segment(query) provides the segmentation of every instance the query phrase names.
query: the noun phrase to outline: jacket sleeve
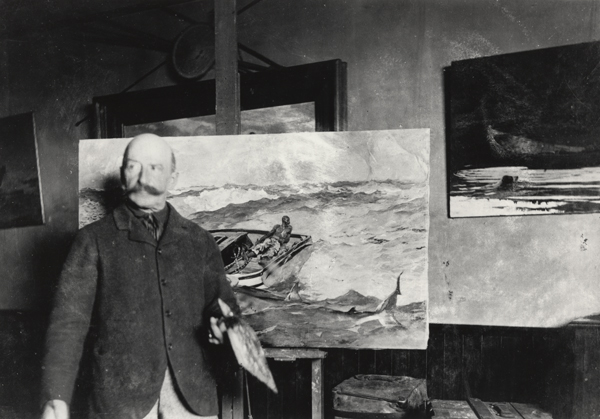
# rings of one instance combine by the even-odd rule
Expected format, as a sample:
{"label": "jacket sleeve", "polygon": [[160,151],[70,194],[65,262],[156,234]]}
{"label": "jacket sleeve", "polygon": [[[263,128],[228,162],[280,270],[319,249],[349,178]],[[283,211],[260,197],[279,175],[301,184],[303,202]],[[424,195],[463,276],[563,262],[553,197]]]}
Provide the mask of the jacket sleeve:
{"label": "jacket sleeve", "polygon": [[218,301],[220,297],[232,310],[236,315],[240,315],[241,311],[238,305],[232,289],[226,277],[223,263],[219,249],[212,235],[206,232],[207,241],[205,261],[205,291],[206,305],[204,311],[205,318],[214,317],[218,318],[223,316]]}
{"label": "jacket sleeve", "polygon": [[84,229],[79,231],[68,255],[58,282],[46,337],[45,350],[42,367],[42,387],[41,402],[44,403],[49,400],[60,399],[70,403],[86,336],[89,330],[91,315],[94,303],[98,273],[97,266],[98,256],[97,247],[89,229]]}

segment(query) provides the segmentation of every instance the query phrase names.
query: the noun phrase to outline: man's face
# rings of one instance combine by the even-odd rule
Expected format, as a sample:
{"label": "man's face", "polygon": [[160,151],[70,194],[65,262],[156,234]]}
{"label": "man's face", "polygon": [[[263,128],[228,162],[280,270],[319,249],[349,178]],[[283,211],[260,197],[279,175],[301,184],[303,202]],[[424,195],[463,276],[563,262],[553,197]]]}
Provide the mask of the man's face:
{"label": "man's face", "polygon": [[285,226],[289,225],[290,221],[291,220],[287,217],[283,217],[282,220],[282,224]]}
{"label": "man's face", "polygon": [[173,186],[176,177],[171,168],[171,149],[160,139],[151,138],[147,140],[142,139],[138,141],[133,140],[128,149],[122,168],[122,179],[126,193],[130,200],[142,209],[157,210],[164,208],[168,191]]}

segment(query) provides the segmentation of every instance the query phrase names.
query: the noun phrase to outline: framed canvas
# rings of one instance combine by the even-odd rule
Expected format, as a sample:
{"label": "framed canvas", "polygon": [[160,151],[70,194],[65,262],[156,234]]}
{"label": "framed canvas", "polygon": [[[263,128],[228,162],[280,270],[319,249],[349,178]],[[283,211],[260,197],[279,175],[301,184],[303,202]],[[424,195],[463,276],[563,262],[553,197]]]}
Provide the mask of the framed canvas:
{"label": "framed canvas", "polygon": [[0,119],[0,228],[11,228],[36,225],[44,224],[44,216],[41,185],[40,181],[38,153],[33,113],[25,113]]}
{"label": "framed canvas", "polygon": [[[243,117],[252,111],[256,112],[248,121],[256,121],[263,122],[259,127],[247,121],[243,133],[256,132],[258,128],[266,126],[257,113],[261,110],[272,109],[269,116],[270,124],[283,113],[285,115],[302,113],[308,106],[312,112],[312,131],[344,131],[347,125],[346,64],[339,60],[328,61],[240,75],[240,104]],[[204,130],[195,135],[210,133],[210,117],[214,118],[216,98],[215,91],[215,79],[172,86],[93,98],[96,111],[96,138],[125,137],[130,126],[129,135],[135,134],[135,126],[154,124],[160,124],[164,127],[166,121],[197,119],[183,124],[201,126]],[[268,131],[273,133],[282,132],[280,126]],[[186,135],[191,135],[188,130]]]}
{"label": "framed canvas", "polygon": [[588,43],[452,62],[449,80],[450,126],[448,187],[450,217],[463,217],[548,214],[569,214],[599,212],[598,187],[600,183],[600,106],[598,100],[600,89],[600,66],[600,42]]}

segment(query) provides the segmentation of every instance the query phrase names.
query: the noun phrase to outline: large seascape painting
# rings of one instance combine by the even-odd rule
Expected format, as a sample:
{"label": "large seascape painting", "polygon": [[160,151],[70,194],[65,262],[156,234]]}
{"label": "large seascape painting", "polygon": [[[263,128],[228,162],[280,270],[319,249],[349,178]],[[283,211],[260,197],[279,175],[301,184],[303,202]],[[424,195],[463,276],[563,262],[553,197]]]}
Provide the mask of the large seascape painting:
{"label": "large seascape painting", "polygon": [[[233,284],[244,315],[267,347],[319,347],[425,349],[428,340],[427,287],[429,207],[429,129],[384,131],[336,132],[227,136],[175,137],[166,138],[176,154],[179,183],[167,199],[181,214],[211,232],[219,244],[229,280]],[[80,226],[96,220],[118,201],[118,166],[128,139],[82,140],[80,144]],[[263,235],[282,222],[284,216],[289,217],[292,230],[289,242],[270,254],[258,256],[251,250]]]}
{"label": "large seascape painting", "polygon": [[600,212],[598,189],[600,185],[600,81],[600,42],[589,43],[452,62],[449,80],[450,107],[449,182],[450,217],[464,217],[543,214],[567,214]]}

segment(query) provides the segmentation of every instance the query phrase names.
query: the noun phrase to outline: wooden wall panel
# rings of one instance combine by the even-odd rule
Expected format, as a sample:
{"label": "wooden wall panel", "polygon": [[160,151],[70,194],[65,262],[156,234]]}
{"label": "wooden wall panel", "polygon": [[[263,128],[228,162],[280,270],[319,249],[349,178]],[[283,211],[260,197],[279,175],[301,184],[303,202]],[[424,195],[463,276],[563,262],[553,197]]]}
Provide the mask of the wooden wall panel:
{"label": "wooden wall panel", "polygon": [[409,351],[404,351],[395,350],[391,352],[391,375],[398,375],[396,376],[408,375],[408,365],[410,360]]}
{"label": "wooden wall panel", "polygon": [[[325,413],[327,418],[332,418],[332,389],[342,381],[357,374],[376,374],[405,375],[427,379],[429,398],[462,399],[471,396],[486,400],[537,403],[553,413],[555,419],[574,419],[600,417],[600,327],[567,327],[559,329],[536,329],[458,326],[431,324],[428,350],[368,350],[328,349],[324,364]],[[34,418],[38,415],[38,396],[45,325],[45,315],[40,312],[16,312],[0,311],[0,417]],[[311,417],[311,369],[309,360],[287,362],[268,360],[280,391],[277,396],[252,377],[248,377],[251,413],[254,419],[301,419]]]}
{"label": "wooden wall panel", "polygon": [[463,348],[462,367],[466,385],[464,389],[464,394],[472,394],[471,388],[476,389],[482,389],[486,375],[482,369],[478,367],[482,364],[482,336],[478,334],[466,334],[463,339]]}
{"label": "wooden wall panel", "polygon": [[378,374],[388,375],[392,375],[392,350],[380,350],[375,352],[376,360],[376,370]]}
{"label": "wooden wall panel", "polygon": [[[581,330],[570,326],[555,338],[548,335],[536,340],[532,356],[542,369],[547,364],[544,385],[540,385],[540,391],[543,395],[544,404],[552,407],[556,418],[574,418],[581,417],[574,414],[574,408],[582,405],[574,396],[578,387],[583,390],[584,385],[578,385],[578,380],[575,373],[579,370],[576,360],[580,359],[585,356],[585,352],[578,352],[575,347],[575,336]],[[587,387],[589,391],[597,393],[597,389]],[[540,362],[541,358],[550,360]]]}
{"label": "wooden wall panel", "polygon": [[291,407],[296,412],[296,418],[301,419],[310,417],[312,410],[310,404],[302,402],[306,400],[311,400],[312,395],[311,380],[311,360],[300,360],[298,363],[298,369],[296,373],[295,405]]}
{"label": "wooden wall panel", "polygon": [[409,356],[408,371],[406,375],[417,378],[426,378],[426,373],[428,364],[428,360],[427,351],[422,351],[412,350],[408,352]]}
{"label": "wooden wall panel", "polygon": [[576,330],[573,345],[574,351],[577,355],[575,359],[575,375],[573,401],[573,418],[591,418],[600,416],[600,328],[592,327],[594,328],[583,328]]}
{"label": "wooden wall panel", "polygon": [[502,390],[500,381],[498,377],[504,372],[502,366],[499,361],[499,355],[501,344],[501,337],[497,336],[482,336],[482,350],[481,354],[482,360],[480,367],[482,370],[484,377],[482,388],[478,389],[473,389],[473,395],[481,396],[484,399],[489,399],[495,395],[494,393],[502,396]]}
{"label": "wooden wall panel", "polygon": [[359,353],[359,363],[358,374],[376,374],[377,372],[376,355],[377,351],[373,350],[360,350]]}
{"label": "wooden wall panel", "polygon": [[463,357],[462,344],[463,337],[458,331],[458,329],[451,329],[444,333],[443,346],[443,380],[445,392],[444,399],[460,399],[462,394],[464,394],[462,362]]}
{"label": "wooden wall panel", "polygon": [[434,360],[437,362],[429,362],[427,365],[427,370],[426,375],[428,382],[428,393],[431,398],[433,394],[435,398],[443,399],[447,399],[446,386],[443,385],[444,379],[444,333],[433,333],[430,325],[430,332],[427,353],[428,359],[432,361]]}
{"label": "wooden wall panel", "polygon": [[45,325],[45,321],[38,313],[11,311],[0,311],[0,419],[22,419],[37,418],[39,414],[39,398],[41,371],[41,354]]}

